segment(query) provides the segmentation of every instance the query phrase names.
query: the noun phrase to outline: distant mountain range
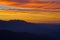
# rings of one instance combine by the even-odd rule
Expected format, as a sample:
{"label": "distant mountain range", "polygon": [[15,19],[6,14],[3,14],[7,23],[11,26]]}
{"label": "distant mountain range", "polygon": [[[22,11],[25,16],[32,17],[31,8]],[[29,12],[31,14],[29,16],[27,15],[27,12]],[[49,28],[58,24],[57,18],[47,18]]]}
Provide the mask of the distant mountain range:
{"label": "distant mountain range", "polygon": [[14,32],[7,30],[0,30],[0,40],[54,40],[56,39],[47,35],[38,35],[26,32]]}
{"label": "distant mountain range", "polygon": [[14,20],[6,21],[0,20],[0,39],[5,40],[5,39],[8,40],[60,40],[60,24],[39,24],[31,23],[21,20]]}
{"label": "distant mountain range", "polygon": [[[37,40],[39,36],[26,32],[14,32],[7,30],[0,30],[0,40]],[[39,39],[40,39],[40,38],[39,37]]]}

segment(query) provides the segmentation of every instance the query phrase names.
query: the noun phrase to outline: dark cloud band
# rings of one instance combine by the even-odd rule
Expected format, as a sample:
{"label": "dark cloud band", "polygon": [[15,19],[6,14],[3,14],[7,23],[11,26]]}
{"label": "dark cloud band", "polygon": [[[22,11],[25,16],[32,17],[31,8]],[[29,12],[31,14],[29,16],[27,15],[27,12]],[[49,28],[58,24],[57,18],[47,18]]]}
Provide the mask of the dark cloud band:
{"label": "dark cloud band", "polygon": [[7,0],[5,1],[13,2],[24,3],[28,3],[30,1],[28,0]]}

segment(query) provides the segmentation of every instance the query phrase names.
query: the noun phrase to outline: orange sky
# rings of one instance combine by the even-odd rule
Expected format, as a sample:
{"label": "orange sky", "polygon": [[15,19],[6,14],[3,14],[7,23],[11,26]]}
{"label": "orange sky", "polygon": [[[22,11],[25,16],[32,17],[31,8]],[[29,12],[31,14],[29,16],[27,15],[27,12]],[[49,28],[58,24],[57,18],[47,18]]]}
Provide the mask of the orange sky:
{"label": "orange sky", "polygon": [[[2,10],[4,11],[0,11],[0,19],[3,20],[12,20],[13,19],[24,20],[28,22],[42,23],[60,23],[60,12],[50,12],[51,11],[45,12],[41,12],[43,11],[38,12],[34,12],[30,11],[31,12],[25,11],[27,12],[21,11],[12,11]],[[35,1],[28,0],[30,1],[28,2],[21,1],[21,3],[19,0],[15,1],[17,0],[13,1],[15,0],[0,0],[0,5],[10,6],[14,7],[23,8],[36,8],[33,10],[59,10],[60,11],[60,1],[58,2],[45,2],[44,0],[42,1],[43,0],[39,1],[39,4],[38,1],[35,0]]]}
{"label": "orange sky", "polygon": [[23,20],[28,22],[39,23],[60,23],[60,12],[33,12],[29,11],[31,12],[25,11],[27,12],[21,11],[0,11],[0,19],[3,20]]}
{"label": "orange sky", "polygon": [[[0,5],[4,5],[17,7],[24,8],[35,8],[41,10],[47,10],[45,9],[50,10],[60,10],[60,1],[58,2],[49,2],[42,0],[37,1],[35,0],[30,0],[26,2],[22,1],[21,2],[18,0],[0,0]],[[38,4],[38,2],[39,2],[39,3]]]}

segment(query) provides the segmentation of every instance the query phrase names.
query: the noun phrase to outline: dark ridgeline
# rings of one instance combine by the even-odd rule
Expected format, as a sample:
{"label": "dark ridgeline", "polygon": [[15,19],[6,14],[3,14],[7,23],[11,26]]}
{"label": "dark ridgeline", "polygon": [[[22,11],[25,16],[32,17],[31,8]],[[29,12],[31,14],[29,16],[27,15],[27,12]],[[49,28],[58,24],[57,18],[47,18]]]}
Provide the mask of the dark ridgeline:
{"label": "dark ridgeline", "polygon": [[3,40],[52,40],[50,39],[54,40],[55,40],[55,39],[47,35],[39,35],[41,36],[30,33],[26,32],[14,32],[6,30],[0,30],[0,40],[2,39]]}
{"label": "dark ridgeline", "polygon": [[[6,21],[0,20],[0,40],[2,39],[3,40],[60,40],[60,24],[38,24],[30,23],[20,20],[14,20]],[[20,32],[16,32],[12,31],[15,30],[13,28],[16,28],[14,27],[21,29],[21,30],[18,31],[22,31]],[[33,33],[28,32],[28,30],[31,31],[32,30],[33,31],[34,30],[35,32],[35,33],[31,32]],[[24,32],[23,33],[22,29],[24,29],[24,30],[25,31],[27,32]],[[27,29],[26,31],[24,28],[28,28]],[[8,30],[12,28],[13,30]],[[36,32],[37,34],[35,34]],[[19,28],[19,27],[20,27],[21,28]],[[3,29],[2,30],[2,28],[3,28]],[[5,30],[5,28],[6,28],[6,29]],[[8,29],[7,30],[7,28],[8,28]],[[37,31],[38,31],[39,32],[37,32]],[[34,29],[33,29],[33,28],[34,28]]]}

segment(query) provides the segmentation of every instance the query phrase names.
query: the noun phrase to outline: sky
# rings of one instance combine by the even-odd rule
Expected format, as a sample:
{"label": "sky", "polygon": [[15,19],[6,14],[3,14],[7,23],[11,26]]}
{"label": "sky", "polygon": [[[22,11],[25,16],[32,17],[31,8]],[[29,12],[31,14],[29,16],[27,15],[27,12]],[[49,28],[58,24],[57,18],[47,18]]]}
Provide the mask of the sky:
{"label": "sky", "polygon": [[[60,0],[0,0],[0,18],[1,20],[12,20],[12,19],[24,20],[28,22],[34,22],[34,23],[60,23]],[[1,9],[16,9],[17,10],[17,9],[22,9],[27,11],[21,11],[22,10],[14,11],[14,10],[11,11],[8,11],[8,10],[3,10],[3,11]],[[32,10],[36,10],[36,12],[35,11],[33,12]],[[28,11],[28,10],[31,10],[31,11]],[[37,10],[39,10],[38,12]],[[47,11],[47,12],[44,12]],[[41,11],[42,10],[42,11]],[[40,11],[40,12],[39,11]]]}
{"label": "sky", "polygon": [[[43,10],[48,9],[52,10],[50,9],[55,9],[56,11],[56,9],[60,10],[60,0],[0,0],[0,5],[11,6],[22,8],[37,8]],[[47,2],[48,1],[50,2]]]}

